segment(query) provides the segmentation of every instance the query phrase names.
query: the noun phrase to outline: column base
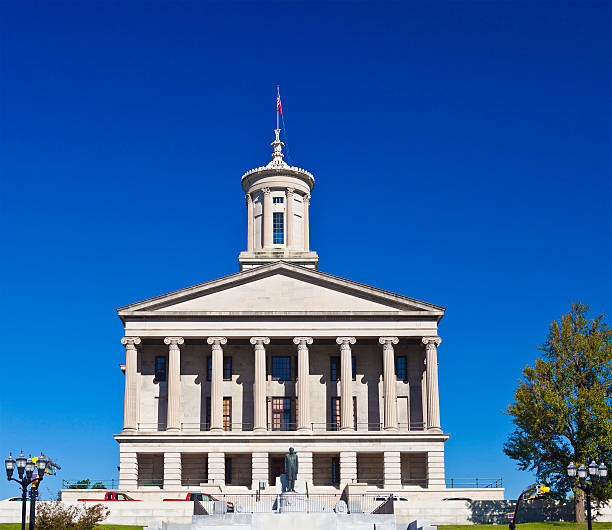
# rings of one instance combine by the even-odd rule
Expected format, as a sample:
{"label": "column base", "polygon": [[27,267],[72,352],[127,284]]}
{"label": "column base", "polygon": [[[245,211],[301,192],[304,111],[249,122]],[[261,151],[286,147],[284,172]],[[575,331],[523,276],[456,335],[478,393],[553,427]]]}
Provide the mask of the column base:
{"label": "column base", "polygon": [[341,427],[340,431],[348,431],[355,432],[355,429],[352,427]]}
{"label": "column base", "polygon": [[137,432],[137,429],[134,427],[124,427],[121,432],[123,434],[129,433],[133,433]]}
{"label": "column base", "polygon": [[443,433],[442,429],[439,427],[429,427],[428,426],[427,431],[435,433]]}
{"label": "column base", "polygon": [[385,426],[384,429],[385,431],[390,432],[399,432],[399,431],[398,427],[394,426]]}
{"label": "column base", "polygon": [[224,432],[223,428],[221,427],[214,427],[210,429],[210,432],[218,434]]}
{"label": "column base", "polygon": [[166,429],[166,433],[167,432],[177,433],[180,432],[180,428],[176,427],[167,427]]}
{"label": "column base", "polygon": [[266,433],[267,431],[267,429],[262,427],[258,427],[253,429],[253,433],[258,434]]}
{"label": "column base", "polygon": [[306,427],[298,427],[297,432],[305,434],[312,433],[312,431],[310,428]]}

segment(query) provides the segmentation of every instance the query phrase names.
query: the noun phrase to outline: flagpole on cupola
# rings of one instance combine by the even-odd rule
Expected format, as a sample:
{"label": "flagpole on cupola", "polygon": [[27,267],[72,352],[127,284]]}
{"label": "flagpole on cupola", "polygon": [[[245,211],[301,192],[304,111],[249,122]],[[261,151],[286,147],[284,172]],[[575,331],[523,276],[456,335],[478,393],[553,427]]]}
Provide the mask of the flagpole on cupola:
{"label": "flagpole on cupola", "polygon": [[281,112],[282,114],[280,96],[279,85],[277,85],[277,91],[276,112],[276,129],[278,130],[280,129],[279,124],[279,116]]}

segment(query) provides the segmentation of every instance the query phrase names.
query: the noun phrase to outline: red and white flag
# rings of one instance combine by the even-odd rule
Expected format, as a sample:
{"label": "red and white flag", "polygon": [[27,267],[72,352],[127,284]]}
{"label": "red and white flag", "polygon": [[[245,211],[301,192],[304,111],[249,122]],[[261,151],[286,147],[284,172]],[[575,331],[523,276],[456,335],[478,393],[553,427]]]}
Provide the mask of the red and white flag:
{"label": "red and white flag", "polygon": [[277,94],[277,109],[280,115],[281,114],[282,114],[281,102],[280,95],[281,94]]}

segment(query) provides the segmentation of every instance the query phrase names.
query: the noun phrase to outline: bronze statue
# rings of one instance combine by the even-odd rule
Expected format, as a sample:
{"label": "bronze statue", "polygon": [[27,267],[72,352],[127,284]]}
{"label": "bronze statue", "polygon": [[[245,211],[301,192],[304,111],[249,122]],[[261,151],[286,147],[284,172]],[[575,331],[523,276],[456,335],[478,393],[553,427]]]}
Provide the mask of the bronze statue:
{"label": "bronze statue", "polygon": [[298,456],[294,451],[294,447],[289,447],[289,453],[285,455],[284,464],[284,469],[286,477],[287,483],[286,492],[295,492],[294,489],[298,471]]}

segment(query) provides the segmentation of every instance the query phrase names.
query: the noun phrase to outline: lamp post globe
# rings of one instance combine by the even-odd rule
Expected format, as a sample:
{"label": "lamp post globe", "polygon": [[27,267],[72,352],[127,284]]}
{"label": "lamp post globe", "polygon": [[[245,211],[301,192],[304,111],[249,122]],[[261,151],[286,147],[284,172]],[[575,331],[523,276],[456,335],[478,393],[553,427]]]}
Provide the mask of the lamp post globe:
{"label": "lamp post globe", "polygon": [[598,470],[599,477],[603,484],[607,483],[608,474],[608,470],[604,463],[602,462],[599,467]]}
{"label": "lamp post globe", "polygon": [[44,455],[44,454],[41,453],[41,455],[38,459],[37,463],[38,473],[41,477],[44,473],[47,465],[47,461]]}
{"label": "lamp post globe", "polygon": [[7,475],[7,479],[8,477],[9,481],[13,474],[15,465],[15,461],[13,457],[11,452],[6,460],[5,458],[5,467]]}
{"label": "lamp post globe", "polygon": [[598,467],[594,460],[589,464],[588,471],[588,473],[591,478],[593,478],[597,476],[598,474]]}
{"label": "lamp post globe", "polygon": [[583,465],[581,465],[578,469],[578,478],[579,478],[581,482],[584,482],[586,480],[587,474],[588,473],[587,468]]}
{"label": "lamp post globe", "polygon": [[22,477],[25,469],[27,460],[25,456],[23,455],[23,451],[21,451],[19,456],[17,457],[16,461],[18,473],[20,477]]}
{"label": "lamp post globe", "polygon": [[25,469],[27,478],[30,479],[33,473],[35,465],[30,456],[27,460],[26,463]]}
{"label": "lamp post globe", "polygon": [[574,479],[575,478],[577,473],[577,469],[576,465],[572,462],[568,465],[567,470],[567,475],[570,479]]}

